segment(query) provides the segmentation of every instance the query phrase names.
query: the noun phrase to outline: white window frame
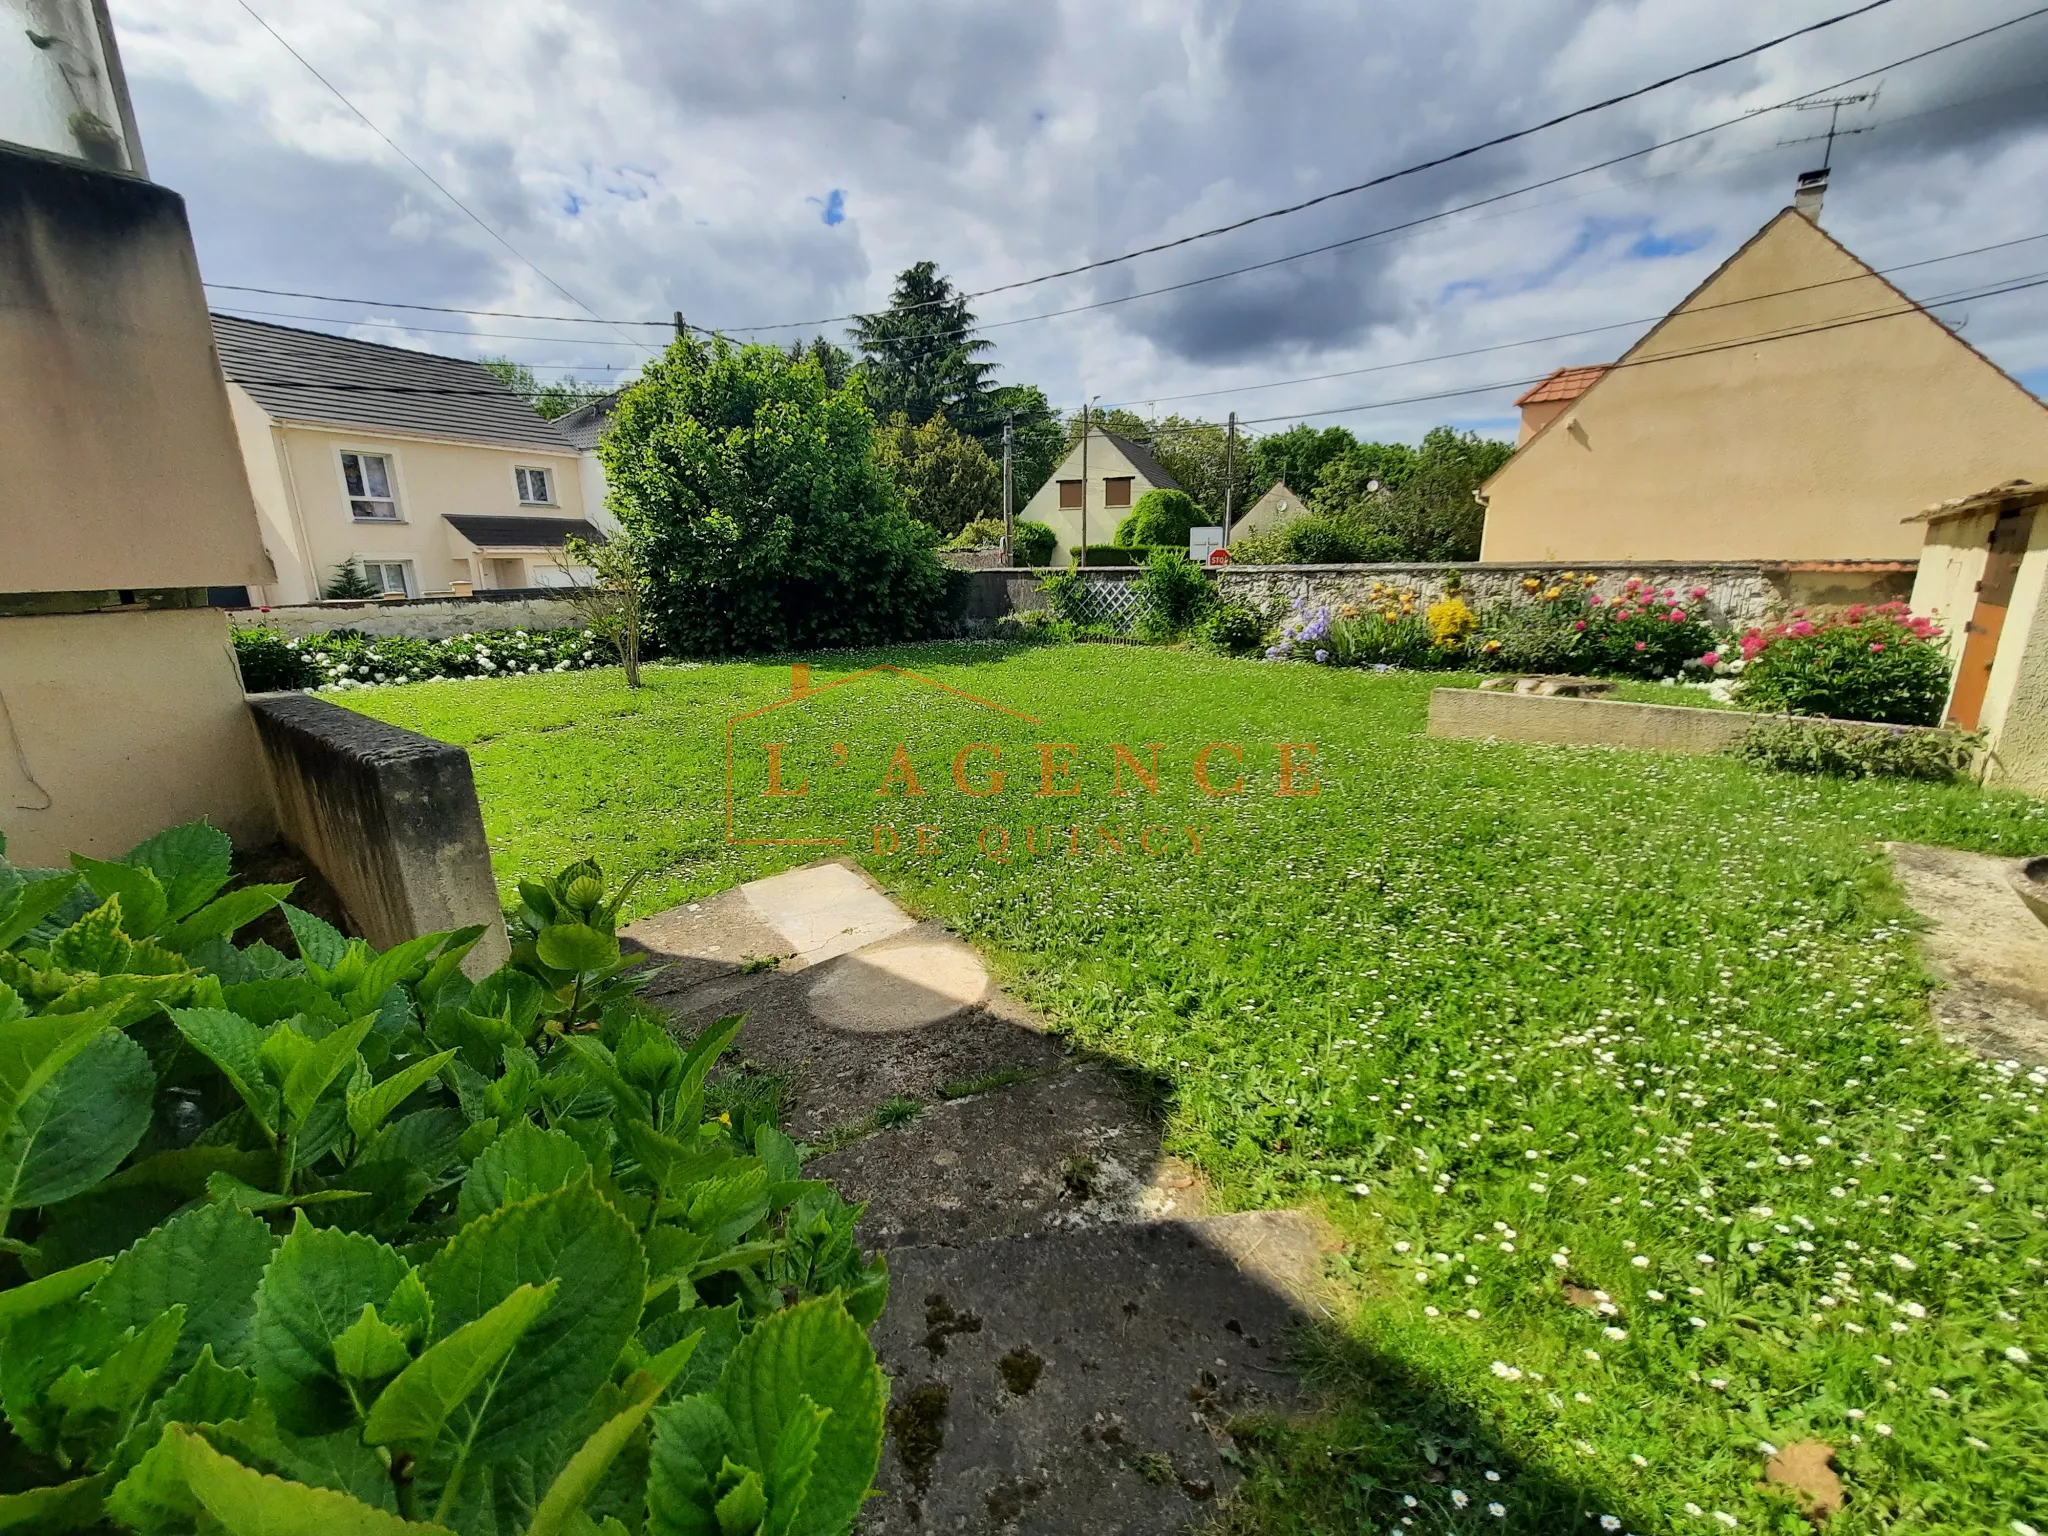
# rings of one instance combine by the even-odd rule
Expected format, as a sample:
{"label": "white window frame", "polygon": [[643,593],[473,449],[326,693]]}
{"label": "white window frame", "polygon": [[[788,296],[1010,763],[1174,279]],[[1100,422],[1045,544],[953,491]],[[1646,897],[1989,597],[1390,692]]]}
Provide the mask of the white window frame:
{"label": "white window frame", "polygon": [[[406,522],[397,455],[387,449],[351,448],[337,447],[335,461],[344,502],[349,508],[352,522],[383,525],[402,524]],[[349,488],[347,460],[351,457],[383,460],[389,496],[384,497],[358,496]],[[356,512],[354,504],[358,502],[387,502],[391,508],[391,516],[365,516]]]}
{"label": "white window frame", "polygon": [[388,594],[392,589],[383,585],[386,579],[384,572],[396,567],[399,574],[403,595],[409,598],[419,597],[420,592],[415,565],[410,558],[359,554],[353,558],[358,571]]}
{"label": "white window frame", "polygon": [[[550,466],[520,465],[515,467],[515,485],[520,506],[557,506],[555,470]],[[541,475],[545,494],[541,499],[529,498],[527,476]]]}

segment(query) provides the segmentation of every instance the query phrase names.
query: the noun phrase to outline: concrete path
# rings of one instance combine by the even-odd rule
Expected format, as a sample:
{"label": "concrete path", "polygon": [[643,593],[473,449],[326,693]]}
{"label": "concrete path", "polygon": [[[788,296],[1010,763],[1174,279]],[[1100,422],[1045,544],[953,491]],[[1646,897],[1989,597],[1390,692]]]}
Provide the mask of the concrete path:
{"label": "concrete path", "polygon": [[2031,1066],[2048,1063],[2048,931],[2010,886],[2009,874],[2025,862],[1924,845],[1893,843],[1886,848],[1910,904],[1929,922],[1921,940],[1924,958],[1942,983],[1933,996],[1933,1009],[1944,1031],[1996,1060],[2014,1059]]}
{"label": "concrete path", "polygon": [[[893,1293],[873,1339],[892,1380],[891,1440],[863,1532],[1014,1532],[1154,1536],[1201,1527],[1231,1483],[1229,1419],[1251,1408],[1304,1406],[1283,1348],[1290,1332],[1318,1314],[1324,1232],[1300,1212],[1207,1216],[1195,1172],[1160,1153],[1157,1124],[1139,1107],[1143,1086],[1117,1064],[1072,1055],[994,985],[979,955],[941,925],[912,920],[853,866],[830,862],[751,884],[634,924],[623,933],[670,967],[646,996],[692,1028],[736,1010],[748,1016],[736,1052],[793,1079],[784,1122],[794,1137],[835,1148],[806,1167],[867,1207],[862,1235],[889,1256]],[[894,1100],[916,1100],[914,1117],[882,1128],[874,1112]]]}

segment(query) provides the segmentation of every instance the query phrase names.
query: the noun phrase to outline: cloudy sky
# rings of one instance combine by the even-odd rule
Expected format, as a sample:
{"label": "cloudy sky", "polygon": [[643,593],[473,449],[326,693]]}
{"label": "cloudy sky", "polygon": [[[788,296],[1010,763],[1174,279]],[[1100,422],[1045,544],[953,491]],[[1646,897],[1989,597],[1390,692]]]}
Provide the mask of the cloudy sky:
{"label": "cloudy sky", "polygon": [[[213,282],[477,310],[655,320],[673,313],[736,332],[879,306],[901,266],[928,257],[968,290],[991,289],[1287,204],[1529,124],[1850,8],[1854,0],[1126,0],[352,0],[248,0],[315,69],[501,237],[482,229],[350,111],[237,0],[111,0],[152,175],[189,199],[204,275]],[[1824,224],[1880,269],[2048,233],[2048,14],[1912,64],[1907,56],[2028,12],[2032,0],[1895,0],[1869,15],[1617,108],[1444,168],[1166,253],[976,299],[1005,381],[1038,383],[1061,408],[1085,400],[1248,419],[1312,416],[1371,436],[1413,438],[1440,420],[1510,435],[1517,380],[1614,355],[1778,209],[1822,146],[1780,143],[1826,128],[1828,113],[1765,109],[1875,69],[1876,101],[1847,107]],[[630,369],[659,332],[286,299],[217,289],[217,305],[465,356],[508,353],[548,375]],[[1939,311],[2038,393],[2048,390],[2048,285]],[[1901,271],[1899,283],[1923,301],[2048,274],[2048,239]],[[1461,212],[1446,212],[1735,118],[1741,122],[1622,164]],[[1161,294],[1153,291],[1426,218],[1417,228]],[[821,327],[758,331],[780,341]]]}

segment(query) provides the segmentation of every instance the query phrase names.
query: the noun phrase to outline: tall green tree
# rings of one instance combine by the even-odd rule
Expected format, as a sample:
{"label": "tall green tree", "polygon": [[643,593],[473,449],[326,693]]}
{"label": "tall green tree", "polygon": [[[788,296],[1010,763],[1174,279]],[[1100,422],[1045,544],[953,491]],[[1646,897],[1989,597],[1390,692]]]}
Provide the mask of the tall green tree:
{"label": "tall green tree", "polygon": [[844,387],[854,369],[854,360],[850,351],[818,334],[807,345],[800,340],[792,341],[785,356],[792,364],[810,360],[820,367],[830,388],[837,389]]}
{"label": "tall green tree", "polygon": [[1433,428],[1416,449],[1397,444],[1361,443],[1325,466],[1314,493],[1319,511],[1377,537],[1388,552],[1383,558],[1409,561],[1470,560],[1478,558],[1484,511],[1474,495],[1479,485],[1513,454],[1510,445],[1447,426]]}
{"label": "tall green tree", "polygon": [[859,376],[835,391],[818,361],[794,363],[779,348],[679,339],[619,399],[611,428],[600,448],[610,487],[610,506],[634,540],[645,576],[645,625],[655,646],[686,654],[729,654],[876,643],[928,636],[938,624],[947,583],[930,531],[910,518],[901,492],[877,457],[875,424]]}
{"label": "tall green tree", "polygon": [[974,315],[954,285],[928,260],[917,262],[899,274],[887,310],[857,317],[850,328],[867,379],[869,403],[883,420],[901,411],[916,426],[943,412],[961,429],[982,440],[989,427],[988,410],[994,364],[981,358],[993,345],[974,333]]}
{"label": "tall green tree", "polygon": [[909,515],[949,538],[974,520],[1001,516],[1001,466],[973,439],[952,429],[943,414],[934,415],[921,425],[912,425],[907,415],[898,412],[877,433],[877,456],[906,498]]}
{"label": "tall green tree", "polygon": [[1000,385],[988,394],[987,427],[977,437],[1000,465],[1002,429],[1006,421],[1012,429],[1012,471],[1014,508],[1019,510],[1054,473],[1069,446],[1064,423],[1038,386],[1022,385]]}
{"label": "tall green tree", "polygon": [[554,419],[610,394],[614,386],[567,377],[547,382],[541,381],[529,367],[506,357],[480,359],[481,366],[497,377],[515,394],[522,398],[543,418]]}
{"label": "tall green tree", "polygon": [[1354,435],[1339,425],[1319,429],[1303,423],[1258,439],[1249,445],[1253,467],[1253,481],[1260,495],[1282,480],[1299,495],[1312,494],[1326,465],[1357,446]]}
{"label": "tall green tree", "polygon": [[1404,443],[1362,442],[1353,444],[1348,450],[1328,461],[1303,493],[1311,496],[1319,510],[1329,514],[1364,513],[1375,503],[1390,496],[1413,475],[1416,465],[1416,449]]}

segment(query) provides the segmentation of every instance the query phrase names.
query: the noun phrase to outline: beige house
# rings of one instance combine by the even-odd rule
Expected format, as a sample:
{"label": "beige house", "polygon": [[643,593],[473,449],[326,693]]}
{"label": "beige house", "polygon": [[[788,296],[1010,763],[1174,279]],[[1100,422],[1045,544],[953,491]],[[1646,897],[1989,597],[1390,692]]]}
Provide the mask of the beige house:
{"label": "beige house", "polygon": [[1481,556],[1484,561],[1743,560],[1899,561],[1918,558],[1921,532],[1900,519],[1961,487],[1989,485],[2017,474],[2048,482],[2048,407],[1795,209],[1782,211],[1619,360],[1601,370],[1566,370],[1524,397],[1526,437],[1515,455],[1480,490],[1487,509]]}
{"label": "beige house", "polygon": [[599,514],[585,502],[584,455],[574,442],[474,362],[216,314],[213,323],[235,427],[276,580],[248,590],[253,605],[280,606],[315,601],[345,564],[353,566],[387,594],[409,595],[565,585],[581,573],[562,556],[567,537],[601,538]]}
{"label": "beige house", "polygon": [[1283,481],[1277,481],[1234,521],[1230,533],[1232,540],[1245,536],[1267,534],[1312,511],[1311,506]]}
{"label": "beige house", "polygon": [[1125,437],[1092,427],[1084,443],[1078,440],[1052,475],[1016,515],[1019,520],[1038,521],[1052,527],[1057,537],[1052,564],[1065,567],[1076,563],[1072,551],[1085,541],[1091,545],[1108,545],[1138,499],[1151,489],[1181,489],[1144,445]]}

